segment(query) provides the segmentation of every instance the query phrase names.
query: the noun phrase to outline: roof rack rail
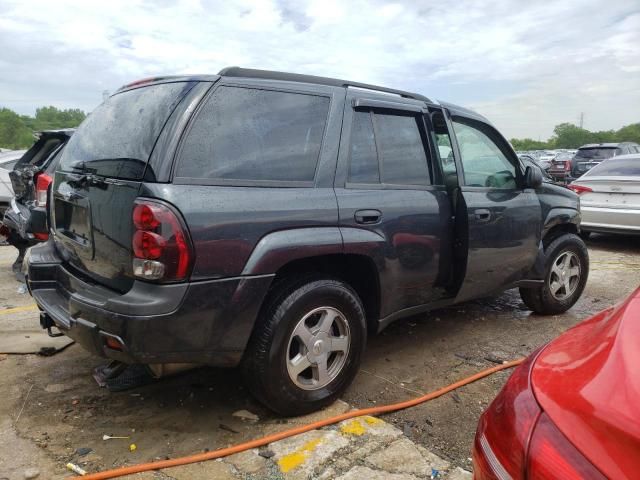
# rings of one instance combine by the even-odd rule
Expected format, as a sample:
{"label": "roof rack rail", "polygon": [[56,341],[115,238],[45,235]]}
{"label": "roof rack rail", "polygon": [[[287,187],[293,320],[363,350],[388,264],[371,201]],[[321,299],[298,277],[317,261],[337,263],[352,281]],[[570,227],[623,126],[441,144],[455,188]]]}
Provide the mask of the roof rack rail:
{"label": "roof rack rail", "polygon": [[426,97],[420,94],[385,87],[350,81],[318,76],[301,74],[255,69],[250,69],[233,66],[222,69],[218,74],[224,76],[265,79],[317,84],[339,87],[352,87],[381,92],[395,94],[403,97],[422,101],[430,103],[431,101]]}

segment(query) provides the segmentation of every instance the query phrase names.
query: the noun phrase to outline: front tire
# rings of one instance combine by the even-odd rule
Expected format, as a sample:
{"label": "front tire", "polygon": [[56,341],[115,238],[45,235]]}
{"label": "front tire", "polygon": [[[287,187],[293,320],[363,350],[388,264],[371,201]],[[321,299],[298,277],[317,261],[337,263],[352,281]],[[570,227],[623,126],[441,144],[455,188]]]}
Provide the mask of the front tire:
{"label": "front tire", "polygon": [[246,350],[242,367],[246,385],[256,398],[267,407],[282,415],[289,416],[302,415],[319,409],[331,403],[341,395],[356,375],[366,342],[366,323],[364,310],[357,294],[348,284],[333,278],[308,277],[283,282],[276,286],[260,316]]}
{"label": "front tire", "polygon": [[536,288],[520,288],[520,295],[526,306],[536,313],[546,315],[563,313],[573,306],[580,297],[586,285],[589,271],[589,260],[587,247],[582,239],[574,234],[564,234],[552,241],[545,249],[545,277],[543,286]]}

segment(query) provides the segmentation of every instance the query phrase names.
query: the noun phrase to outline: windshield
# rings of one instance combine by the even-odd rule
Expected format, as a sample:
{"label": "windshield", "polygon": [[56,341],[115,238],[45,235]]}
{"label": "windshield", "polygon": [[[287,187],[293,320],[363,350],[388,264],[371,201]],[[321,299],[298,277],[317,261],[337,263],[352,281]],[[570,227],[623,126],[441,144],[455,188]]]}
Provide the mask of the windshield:
{"label": "windshield", "polygon": [[576,159],[601,160],[613,157],[618,149],[614,147],[609,147],[605,148],[589,148],[579,149],[576,155]]}
{"label": "windshield", "polygon": [[175,83],[156,84],[115,94],[93,111],[80,126],[69,142],[60,160],[60,169],[66,171],[87,172],[105,176],[136,180],[141,179],[147,162],[157,139],[166,121],[176,106],[194,84],[193,82],[177,82]]}
{"label": "windshield", "polygon": [[603,162],[591,169],[585,176],[640,176],[640,157],[631,157],[633,158],[615,159],[611,159]]}

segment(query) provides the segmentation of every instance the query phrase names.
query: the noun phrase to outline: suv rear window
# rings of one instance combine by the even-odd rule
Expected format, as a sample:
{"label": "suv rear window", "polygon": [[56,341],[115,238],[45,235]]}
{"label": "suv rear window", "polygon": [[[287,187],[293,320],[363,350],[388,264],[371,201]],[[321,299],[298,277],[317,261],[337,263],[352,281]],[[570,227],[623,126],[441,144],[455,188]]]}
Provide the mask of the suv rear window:
{"label": "suv rear window", "polygon": [[280,181],[311,182],[314,178],[329,108],[329,97],[306,94],[238,87],[222,86],[207,100],[187,134],[183,144],[176,176],[193,179],[207,179],[246,182],[267,182]]}
{"label": "suv rear window", "polygon": [[597,160],[601,160],[606,159],[612,157],[617,154],[619,149],[610,147],[608,148],[589,148],[579,149],[575,155],[576,159],[585,159],[590,160],[592,159]]}
{"label": "suv rear window", "polygon": [[153,85],[126,91],[114,95],[94,110],[79,127],[65,148],[60,161],[60,169],[66,171],[88,172],[104,176],[135,180],[141,179],[146,165],[156,141],[166,121],[176,106],[193,86],[195,82],[177,82]]}

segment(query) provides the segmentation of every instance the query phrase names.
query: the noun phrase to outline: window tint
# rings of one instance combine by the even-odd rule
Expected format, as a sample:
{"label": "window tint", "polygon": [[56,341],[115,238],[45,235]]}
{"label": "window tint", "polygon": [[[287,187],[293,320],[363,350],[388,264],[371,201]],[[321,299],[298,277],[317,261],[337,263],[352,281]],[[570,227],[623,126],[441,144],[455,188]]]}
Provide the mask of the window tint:
{"label": "window tint", "polygon": [[350,157],[350,170],[349,181],[359,183],[379,183],[379,168],[372,121],[370,112],[366,111],[355,111],[354,116],[351,138]]}
{"label": "window tint", "polygon": [[470,186],[515,189],[516,185],[515,177],[516,173],[515,168],[496,144],[488,135],[479,129],[466,124],[454,121],[453,125],[460,151],[465,177],[466,185]]}
{"label": "window tint", "polygon": [[578,159],[585,160],[583,159],[590,160],[592,159],[597,160],[601,160],[613,157],[618,149],[610,147],[606,147],[604,148],[587,148],[579,149],[575,156],[577,160]]}
{"label": "window tint", "polygon": [[193,87],[194,83],[178,82],[175,83],[158,84],[126,91],[114,95],[98,107],[85,119],[69,141],[60,160],[60,169],[67,171],[75,169],[87,170],[101,175],[132,179],[142,178],[146,164],[160,132],[171,112],[189,90]]}
{"label": "window tint", "polygon": [[377,136],[378,134],[382,161],[382,182],[392,184],[417,185],[430,185],[430,179],[428,171],[426,154],[416,117],[412,116],[383,114],[375,113]]}
{"label": "window tint", "polygon": [[329,107],[329,98],[320,96],[234,87],[220,87],[207,101],[185,139],[177,174],[183,177],[228,179],[258,181],[313,181]]}

